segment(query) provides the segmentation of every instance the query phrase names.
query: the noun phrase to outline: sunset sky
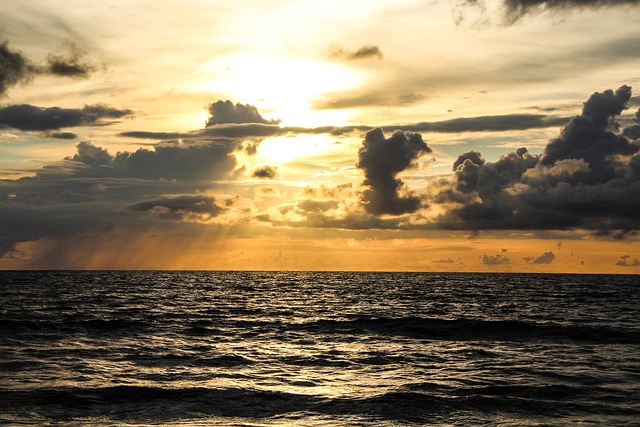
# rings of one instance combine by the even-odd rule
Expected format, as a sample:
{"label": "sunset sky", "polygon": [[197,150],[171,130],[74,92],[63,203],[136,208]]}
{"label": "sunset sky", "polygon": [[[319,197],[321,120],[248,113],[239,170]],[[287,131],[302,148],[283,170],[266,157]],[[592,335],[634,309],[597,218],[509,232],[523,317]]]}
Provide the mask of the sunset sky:
{"label": "sunset sky", "polygon": [[103,1],[3,0],[0,14],[0,269],[162,269],[467,271],[640,273],[640,0],[407,0]]}

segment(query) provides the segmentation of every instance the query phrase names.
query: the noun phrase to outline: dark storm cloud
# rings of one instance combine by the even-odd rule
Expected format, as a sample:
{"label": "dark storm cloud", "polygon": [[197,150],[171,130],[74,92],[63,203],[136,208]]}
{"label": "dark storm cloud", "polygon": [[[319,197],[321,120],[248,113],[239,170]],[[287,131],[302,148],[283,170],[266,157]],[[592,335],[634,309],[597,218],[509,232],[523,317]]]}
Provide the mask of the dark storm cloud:
{"label": "dark storm cloud", "polygon": [[224,101],[220,100],[209,105],[208,110],[211,116],[206,123],[206,126],[234,123],[237,124],[249,123],[272,124],[276,124],[280,121],[264,119],[258,111],[256,107],[249,104],[236,103],[235,105],[229,100]]}
{"label": "dark storm cloud", "polygon": [[367,211],[375,215],[388,214],[397,215],[414,212],[419,209],[421,204],[420,199],[407,193],[401,180],[396,178],[397,174],[414,166],[415,161],[423,154],[431,152],[431,150],[423,140],[421,134],[397,131],[386,140],[383,131],[378,128],[368,132],[359,151],[359,160],[356,166],[364,171],[365,177],[363,184],[370,188],[362,193],[362,200]]}
{"label": "dark storm cloud", "polygon": [[640,109],[638,109],[638,110],[635,114],[634,121],[639,124],[633,125],[628,127],[623,130],[623,135],[631,139],[640,139]]}
{"label": "dark storm cloud", "polygon": [[157,199],[140,202],[130,206],[130,210],[146,212],[151,211],[157,213],[159,217],[163,219],[180,220],[188,219],[194,216],[201,217],[204,219],[209,219],[215,217],[225,210],[225,209],[217,205],[215,199],[212,197],[200,195],[185,195],[174,197],[165,197]]}
{"label": "dark storm cloud", "polygon": [[0,108],[0,128],[11,128],[26,131],[40,131],[57,130],[70,127],[103,125],[117,119],[132,115],[134,111],[127,109],[118,109],[103,104],[87,105],[80,109],[53,107],[44,108],[26,104],[12,105]]}
{"label": "dark storm cloud", "polygon": [[17,201],[13,200],[0,204],[0,216],[2,220],[0,227],[0,256],[10,254],[15,250],[18,243],[37,240],[46,237],[55,237],[75,234],[81,232],[97,232],[115,221],[121,221],[122,217],[118,209],[114,209],[114,204],[94,202],[84,203],[66,203],[63,194],[57,202],[44,203],[34,195],[31,201]]}
{"label": "dark storm cloud", "polygon": [[69,52],[65,55],[61,55],[49,54],[44,64],[38,64],[34,63],[24,56],[21,52],[11,50],[8,46],[8,41],[0,41],[0,96],[4,95],[9,88],[17,84],[26,82],[38,75],[50,75],[62,77],[87,78],[99,67],[87,58],[87,53],[80,49],[76,44],[71,41],[66,42]]}
{"label": "dark storm cloud", "polygon": [[582,114],[573,118],[562,130],[558,137],[550,141],[540,156],[530,155],[525,148],[509,154],[494,162],[487,162],[476,152],[465,153],[455,162],[453,180],[435,192],[431,201],[454,206],[439,220],[442,227],[469,229],[551,229],[584,228],[594,230],[622,230],[632,230],[640,228],[640,145],[619,133],[616,118],[626,106],[631,94],[630,87],[624,86],[615,91],[596,92],[585,102]]}
{"label": "dark storm cloud", "polygon": [[[198,189],[203,190],[216,187],[216,180],[229,178],[236,165],[233,152],[240,147],[236,142],[224,141],[203,141],[194,145],[158,146],[151,150],[143,148],[133,152],[120,152],[113,155],[103,148],[86,141],[77,144],[77,153],[58,163],[43,166],[32,176],[18,179],[0,181],[0,247],[5,254],[14,251],[16,243],[48,238],[62,238],[83,233],[99,233],[110,228],[142,230],[152,225],[153,217],[165,220],[203,222],[220,215],[226,208],[221,206],[211,197],[193,193]],[[166,194],[176,194],[169,198]]]}
{"label": "dark storm cloud", "polygon": [[277,176],[278,170],[277,168],[269,165],[265,165],[254,170],[252,174],[252,177],[256,178],[267,179],[273,179]]}

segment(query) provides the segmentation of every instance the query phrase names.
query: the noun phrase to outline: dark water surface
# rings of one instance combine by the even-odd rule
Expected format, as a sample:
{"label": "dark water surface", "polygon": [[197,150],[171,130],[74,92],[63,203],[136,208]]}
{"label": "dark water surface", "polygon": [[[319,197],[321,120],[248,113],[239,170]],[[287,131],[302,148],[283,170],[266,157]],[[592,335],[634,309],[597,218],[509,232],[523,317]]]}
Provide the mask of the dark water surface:
{"label": "dark water surface", "polygon": [[468,425],[640,425],[640,281],[638,276],[585,275],[257,272],[0,272],[0,424],[17,425],[357,426]]}

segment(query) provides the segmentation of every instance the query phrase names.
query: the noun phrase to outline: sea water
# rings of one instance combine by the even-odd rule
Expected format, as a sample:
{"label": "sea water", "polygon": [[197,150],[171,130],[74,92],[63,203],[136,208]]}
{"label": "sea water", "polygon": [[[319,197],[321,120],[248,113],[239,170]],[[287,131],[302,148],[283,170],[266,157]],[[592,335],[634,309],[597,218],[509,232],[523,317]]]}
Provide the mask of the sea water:
{"label": "sea water", "polygon": [[587,275],[275,272],[0,272],[0,425],[332,426],[497,425],[638,425],[640,421],[640,281],[638,276]]}

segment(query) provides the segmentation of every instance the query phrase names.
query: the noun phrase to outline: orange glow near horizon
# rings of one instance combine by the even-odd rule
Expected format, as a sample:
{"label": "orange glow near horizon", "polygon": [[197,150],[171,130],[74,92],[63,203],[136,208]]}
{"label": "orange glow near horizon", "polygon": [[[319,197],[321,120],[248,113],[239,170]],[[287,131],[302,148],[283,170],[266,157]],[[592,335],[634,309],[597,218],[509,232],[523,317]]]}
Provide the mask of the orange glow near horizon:
{"label": "orange glow near horizon", "polygon": [[[235,270],[320,271],[477,272],[612,274],[640,274],[640,265],[633,265],[634,260],[640,258],[640,254],[632,245],[611,241],[567,240],[562,241],[542,239],[514,240],[497,237],[465,238],[383,238],[326,237],[322,238],[269,235],[251,237],[227,236],[210,234],[173,236],[149,232],[132,239],[130,234],[114,232],[107,237],[88,236],[81,239],[45,240],[18,245],[18,249],[23,255],[22,263],[30,261],[39,268],[86,269]],[[2,258],[0,264],[1,269],[21,268],[20,259]],[[548,251],[555,255],[549,263],[532,262]],[[64,260],[56,259],[59,252],[67,253]],[[626,259],[626,266],[619,264]],[[318,229],[318,236],[324,234]]]}

